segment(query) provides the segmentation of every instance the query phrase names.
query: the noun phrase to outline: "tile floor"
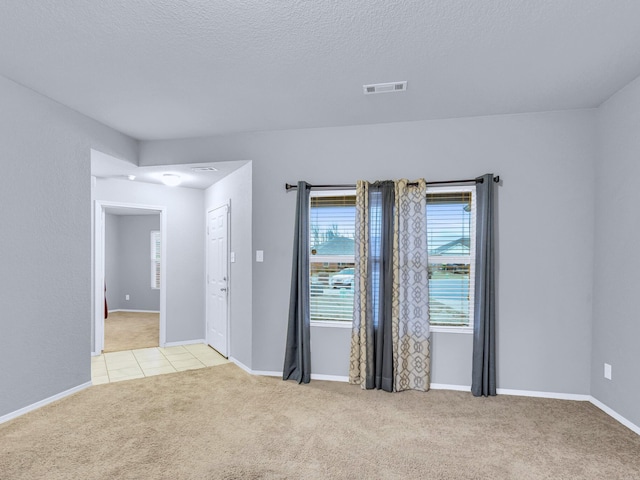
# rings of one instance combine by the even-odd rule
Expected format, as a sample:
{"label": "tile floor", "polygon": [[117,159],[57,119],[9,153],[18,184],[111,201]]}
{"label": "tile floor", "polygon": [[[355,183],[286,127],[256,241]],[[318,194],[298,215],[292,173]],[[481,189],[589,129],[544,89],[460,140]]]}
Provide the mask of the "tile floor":
{"label": "tile floor", "polygon": [[107,353],[92,358],[92,381],[94,385],[134,379],[180,371],[203,368],[230,362],[206,344],[192,344],[164,348],[158,347]]}

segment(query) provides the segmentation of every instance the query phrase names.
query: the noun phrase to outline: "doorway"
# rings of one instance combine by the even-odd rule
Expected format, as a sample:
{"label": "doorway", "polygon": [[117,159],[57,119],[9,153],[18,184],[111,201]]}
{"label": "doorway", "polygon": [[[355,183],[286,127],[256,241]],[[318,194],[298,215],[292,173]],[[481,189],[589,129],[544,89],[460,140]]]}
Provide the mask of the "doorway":
{"label": "doorway", "polygon": [[229,231],[228,227],[229,205],[224,205],[207,212],[206,284],[206,340],[209,345],[225,357],[229,356],[228,338],[229,326],[229,311],[228,304],[229,292],[228,263]]}
{"label": "doorway", "polygon": [[[94,233],[94,296],[95,300],[94,311],[94,333],[92,355],[100,355],[105,349],[105,319],[107,315],[107,308],[105,288],[111,288],[110,295],[117,295],[118,302],[109,306],[109,310],[115,309],[120,311],[110,314],[109,331],[122,336],[126,343],[134,338],[128,339],[126,332],[122,335],[121,328],[129,326],[133,329],[144,329],[155,320],[157,325],[155,346],[164,346],[166,342],[166,244],[166,207],[156,206],[96,201],[94,215],[95,220]],[[107,251],[108,241],[107,237],[109,230],[108,223],[113,224],[113,217],[130,218],[135,216],[146,217],[155,216],[157,220],[156,228],[146,233],[147,252],[141,260],[145,263],[146,269],[142,274],[146,276],[148,291],[140,290],[145,295],[119,291],[114,281],[109,287],[107,262],[110,258]],[[147,298],[145,304],[139,297],[147,295],[159,297],[159,303]],[[159,316],[149,309],[148,305],[159,305]],[[154,260],[154,253],[159,253]],[[126,324],[131,321],[137,324]],[[126,308],[129,306],[139,308]]]}

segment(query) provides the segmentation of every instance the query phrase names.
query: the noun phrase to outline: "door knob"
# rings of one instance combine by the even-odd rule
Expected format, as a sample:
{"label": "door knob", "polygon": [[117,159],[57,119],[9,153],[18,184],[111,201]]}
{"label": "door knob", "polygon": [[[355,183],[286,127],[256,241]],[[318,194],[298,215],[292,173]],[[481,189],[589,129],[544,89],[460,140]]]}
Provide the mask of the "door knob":
{"label": "door knob", "polygon": [[227,291],[227,289],[225,288],[220,288],[220,291]]}

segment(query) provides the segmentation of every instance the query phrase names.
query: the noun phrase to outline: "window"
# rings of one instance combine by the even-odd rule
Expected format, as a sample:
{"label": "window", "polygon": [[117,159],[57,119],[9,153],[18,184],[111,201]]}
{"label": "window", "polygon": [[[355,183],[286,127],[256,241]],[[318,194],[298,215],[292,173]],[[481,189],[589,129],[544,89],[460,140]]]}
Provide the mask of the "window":
{"label": "window", "polygon": [[151,273],[151,289],[160,289],[160,273],[161,251],[161,243],[160,231],[151,231],[150,239],[151,239],[150,245]]}
{"label": "window", "polygon": [[310,223],[309,227],[310,245],[310,316],[312,322],[329,322],[339,325],[350,326],[353,316],[354,271],[355,191],[312,191],[310,199]]}
{"label": "window", "polygon": [[[470,331],[473,325],[475,258],[475,186],[458,186],[454,187],[429,187],[427,191],[427,237],[429,260],[429,304],[430,322],[433,331]],[[310,313],[312,322],[320,322],[324,325],[350,326],[353,316],[355,209],[355,191],[312,191],[310,201]]]}
{"label": "window", "polygon": [[458,330],[462,327],[472,327],[473,323],[475,263],[475,186],[469,187],[429,187],[427,195],[427,235],[429,262],[429,301],[430,323],[434,330],[452,331],[446,327],[453,327]]}

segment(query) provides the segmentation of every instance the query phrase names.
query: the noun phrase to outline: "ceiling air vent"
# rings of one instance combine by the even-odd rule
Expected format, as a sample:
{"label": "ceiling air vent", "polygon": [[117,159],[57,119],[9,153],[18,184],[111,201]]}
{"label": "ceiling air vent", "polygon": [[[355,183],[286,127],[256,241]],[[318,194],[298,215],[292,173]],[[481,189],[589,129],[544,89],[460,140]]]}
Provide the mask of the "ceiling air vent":
{"label": "ceiling air vent", "polygon": [[400,82],[383,83],[377,84],[363,85],[363,90],[365,95],[371,94],[388,93],[401,92],[407,90],[407,81],[402,81]]}
{"label": "ceiling air vent", "polygon": [[191,170],[197,172],[214,172],[218,171],[218,169],[214,167],[210,166],[203,166],[201,167],[192,167]]}

